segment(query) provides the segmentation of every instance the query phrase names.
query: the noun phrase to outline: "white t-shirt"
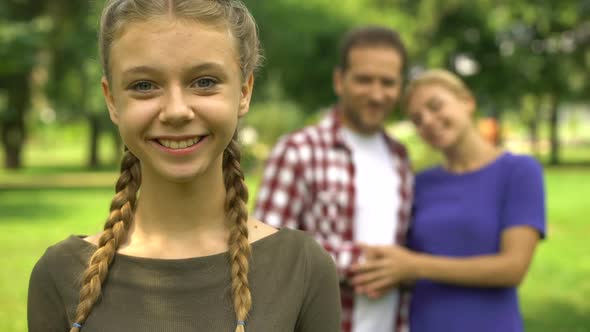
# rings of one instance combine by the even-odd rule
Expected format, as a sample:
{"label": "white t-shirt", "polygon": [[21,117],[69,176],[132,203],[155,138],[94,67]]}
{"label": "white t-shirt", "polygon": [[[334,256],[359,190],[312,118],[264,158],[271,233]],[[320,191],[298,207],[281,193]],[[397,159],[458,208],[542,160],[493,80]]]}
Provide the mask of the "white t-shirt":
{"label": "white t-shirt", "polygon": [[[372,245],[391,245],[395,243],[395,236],[398,223],[398,213],[400,202],[399,191],[400,181],[399,176],[395,169],[395,162],[382,134],[378,133],[370,136],[363,136],[343,127],[343,136],[352,151],[352,156],[355,168],[354,180],[355,190],[354,242]],[[355,295],[352,332],[389,332],[394,330],[399,294],[397,290],[393,290],[376,300],[359,295]]]}

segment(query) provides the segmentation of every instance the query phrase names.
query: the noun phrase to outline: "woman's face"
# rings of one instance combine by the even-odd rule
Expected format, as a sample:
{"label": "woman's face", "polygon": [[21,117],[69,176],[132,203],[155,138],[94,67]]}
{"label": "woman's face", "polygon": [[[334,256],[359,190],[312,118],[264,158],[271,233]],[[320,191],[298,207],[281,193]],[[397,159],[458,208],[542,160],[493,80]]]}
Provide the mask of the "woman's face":
{"label": "woman's face", "polygon": [[184,182],[204,173],[212,167],[221,167],[221,156],[231,139],[236,129],[238,118],[248,111],[252,87],[252,76],[242,81],[235,40],[227,30],[213,27],[201,23],[164,19],[132,23],[125,26],[122,33],[114,42],[110,51],[110,82],[103,78],[103,88],[112,120],[118,127],[124,143],[141,161],[143,171],[177,182]]}
{"label": "woman's face", "polygon": [[409,99],[407,103],[407,114],[415,126],[418,133],[426,143],[439,150],[447,150],[457,145],[469,130],[473,128],[472,121],[472,117],[475,107],[473,99],[465,97],[461,97],[444,86],[438,83],[425,83],[416,87]]}

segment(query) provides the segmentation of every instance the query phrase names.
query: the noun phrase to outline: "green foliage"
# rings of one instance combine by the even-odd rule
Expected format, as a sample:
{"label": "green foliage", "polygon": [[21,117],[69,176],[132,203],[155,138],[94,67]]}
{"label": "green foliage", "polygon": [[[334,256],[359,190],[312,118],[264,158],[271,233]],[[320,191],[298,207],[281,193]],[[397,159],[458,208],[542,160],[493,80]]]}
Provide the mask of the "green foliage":
{"label": "green foliage", "polygon": [[18,1],[14,0],[0,1],[0,60],[0,86],[10,83],[3,81],[3,77],[29,72],[36,62],[36,58],[38,51],[42,48],[51,28],[51,21],[41,15],[45,6],[40,6],[37,1],[24,0]]}
{"label": "green foliage", "polygon": [[0,84],[11,84],[8,82],[2,82],[2,77],[13,75],[20,73],[28,73],[37,62],[37,54],[41,48],[50,28],[50,22],[45,18],[38,18],[30,22],[8,22],[0,19],[0,60]]}
{"label": "green foliage", "polygon": [[102,2],[84,0],[77,1],[61,1],[49,6],[48,13],[55,25],[49,45],[49,50],[52,55],[52,62],[49,67],[51,78],[46,86],[46,90],[59,114],[64,119],[78,118],[90,114],[100,114],[106,123],[106,112],[103,112],[104,106],[99,86],[102,74],[98,60],[97,34],[98,8]]}
{"label": "green foliage", "polygon": [[485,102],[492,101],[506,105],[515,105],[518,101],[519,97],[527,93],[541,94],[550,93],[566,97],[572,97],[581,93],[588,84],[588,65],[581,62],[581,55],[585,53],[581,40],[576,40],[575,36],[583,34],[584,17],[588,15],[588,2],[584,0],[571,0],[556,2],[513,1],[509,2],[475,1],[458,1],[444,2],[425,0],[414,10],[419,20],[426,23],[415,29],[418,35],[426,39],[416,56],[425,66],[442,66],[456,70],[453,61],[458,54],[467,55],[479,64],[479,70],[472,76],[466,75],[466,81]]}
{"label": "green foliage", "polygon": [[[279,78],[286,96],[305,107],[307,112],[313,112],[318,106],[330,103],[333,97],[331,86],[331,72],[337,57],[337,37],[345,28],[345,22],[340,18],[317,6],[312,6],[313,2],[308,3],[304,6],[295,3],[290,4],[285,1],[262,2],[256,1],[251,4],[251,9],[258,21],[262,43],[266,57],[265,65],[259,76],[258,86],[275,83],[272,78]],[[269,97],[262,94],[262,98]]]}
{"label": "green foliage", "polygon": [[[332,88],[332,72],[338,61],[340,39],[344,32],[356,25],[365,24],[380,24],[401,28],[402,35],[408,35],[411,20],[402,11],[384,12],[364,1],[348,1],[336,2],[325,0],[308,0],[304,2],[291,0],[271,1],[253,1],[246,1],[257,20],[266,57],[266,62],[259,76],[259,86],[273,83],[272,79],[279,78],[285,97],[294,101],[308,114],[316,112],[320,109],[334,103],[335,99]],[[256,98],[264,99],[268,96],[256,93]]]}
{"label": "green foliage", "polygon": [[[336,101],[332,88],[332,71],[338,60],[339,41],[343,33],[355,25],[380,24],[397,29],[409,47],[411,64],[426,67],[445,67],[456,70],[455,61],[458,55],[473,59],[480,67],[474,74],[463,77],[475,92],[482,110],[494,116],[503,111],[520,111],[522,95],[543,100],[547,95],[557,101],[587,100],[590,87],[590,38],[589,30],[590,4],[587,0],[539,1],[448,0],[351,0],[336,2],[332,0],[278,0],[272,1],[244,0],[258,21],[266,59],[265,65],[257,77],[254,101],[260,110],[256,113],[273,118],[273,109],[282,109],[284,113],[277,124],[253,118],[250,122],[259,129],[263,142],[273,143],[279,131],[298,127],[301,121],[299,114],[308,119]],[[100,129],[106,128],[108,121],[99,86],[101,74],[96,47],[96,31],[99,11],[105,1],[79,0],[5,0],[0,2],[0,112],[4,118],[24,119],[25,107],[10,106],[28,96],[13,83],[28,77],[35,66],[49,71],[49,79],[44,88],[50,105],[57,113],[57,121],[66,122],[83,118],[100,120]],[[541,120],[529,106],[522,118],[530,123]],[[48,64],[40,63],[39,53],[50,54]],[[280,100],[272,93],[273,89],[280,91]]]}

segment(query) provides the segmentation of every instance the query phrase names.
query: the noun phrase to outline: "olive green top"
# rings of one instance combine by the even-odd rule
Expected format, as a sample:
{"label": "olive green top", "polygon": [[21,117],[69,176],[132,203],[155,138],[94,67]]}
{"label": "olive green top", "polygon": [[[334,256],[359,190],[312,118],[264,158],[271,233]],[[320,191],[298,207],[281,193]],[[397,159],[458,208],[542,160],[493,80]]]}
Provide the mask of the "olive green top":
{"label": "olive green top", "polygon": [[[96,304],[87,320],[83,325],[82,332],[235,332],[236,320],[231,297],[230,272],[227,252],[210,256],[181,259],[161,259],[143,258],[117,254],[103,287],[101,300]],[[338,279],[333,260],[313,239],[300,231],[282,229],[277,232],[253,243],[249,279],[253,304],[246,325],[246,332],[340,332],[340,305]],[[28,302],[28,318],[29,332],[67,332],[72,325],[79,292],[80,279],[90,256],[97,247],[78,236],[72,236],[47,249],[32,271],[29,287]]]}

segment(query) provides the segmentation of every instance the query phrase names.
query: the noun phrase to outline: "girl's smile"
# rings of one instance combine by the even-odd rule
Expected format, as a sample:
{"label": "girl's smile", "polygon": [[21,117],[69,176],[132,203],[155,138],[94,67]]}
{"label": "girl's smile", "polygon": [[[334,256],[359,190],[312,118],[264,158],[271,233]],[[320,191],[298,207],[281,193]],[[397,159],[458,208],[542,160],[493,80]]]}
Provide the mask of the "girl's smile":
{"label": "girl's smile", "polygon": [[207,135],[198,135],[200,136],[177,137],[172,137],[170,136],[154,138],[149,140],[154,146],[160,150],[170,154],[179,156],[186,155],[190,154],[196,151],[204,144],[206,144],[206,141],[209,136]]}

